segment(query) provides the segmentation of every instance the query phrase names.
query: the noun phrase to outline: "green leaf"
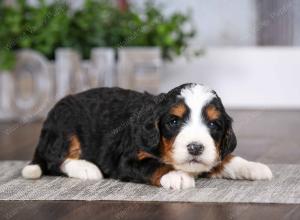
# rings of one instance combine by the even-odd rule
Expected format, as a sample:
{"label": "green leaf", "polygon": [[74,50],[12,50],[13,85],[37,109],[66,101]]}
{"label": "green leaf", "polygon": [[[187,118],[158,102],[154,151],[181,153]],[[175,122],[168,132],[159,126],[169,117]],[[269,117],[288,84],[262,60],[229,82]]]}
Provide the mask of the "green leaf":
{"label": "green leaf", "polygon": [[6,50],[0,50],[0,70],[12,70],[14,68],[15,62],[15,55],[12,51]]}

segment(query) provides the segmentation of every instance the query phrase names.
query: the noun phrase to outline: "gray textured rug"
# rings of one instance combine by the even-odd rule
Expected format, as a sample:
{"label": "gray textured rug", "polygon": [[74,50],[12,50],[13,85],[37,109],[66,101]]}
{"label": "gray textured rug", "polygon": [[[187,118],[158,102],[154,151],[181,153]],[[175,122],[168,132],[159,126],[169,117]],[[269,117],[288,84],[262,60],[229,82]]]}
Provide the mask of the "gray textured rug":
{"label": "gray textured rug", "polygon": [[38,180],[25,180],[20,175],[21,170],[26,162],[22,161],[4,161],[0,163],[0,200],[115,200],[138,201],[172,201],[195,202],[220,202],[263,203],[296,203],[300,204],[300,165],[270,165],[275,178],[271,181],[242,181],[218,179],[199,179],[196,184],[196,188],[178,191],[168,190],[161,188],[141,184],[125,183],[114,180],[105,180],[98,182],[89,181],[85,182],[80,180],[62,177],[44,177]]}

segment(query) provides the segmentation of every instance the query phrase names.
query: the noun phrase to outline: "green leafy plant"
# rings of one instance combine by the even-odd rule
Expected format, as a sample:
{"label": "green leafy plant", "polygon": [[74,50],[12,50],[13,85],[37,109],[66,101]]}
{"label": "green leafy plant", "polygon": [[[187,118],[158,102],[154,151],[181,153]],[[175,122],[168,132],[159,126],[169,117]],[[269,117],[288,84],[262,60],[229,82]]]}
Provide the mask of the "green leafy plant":
{"label": "green leafy plant", "polygon": [[62,46],[62,41],[68,38],[69,31],[68,29],[70,21],[69,13],[69,9],[67,5],[62,3],[56,2],[50,5],[46,5],[44,1],[40,1],[39,7],[28,7],[28,9],[23,11],[23,19],[25,30],[26,36],[19,40],[17,44],[18,48],[30,48],[39,52],[43,54],[50,59],[54,59],[55,48]]}
{"label": "green leafy plant", "polygon": [[84,58],[89,58],[91,49],[95,47],[99,47],[110,46],[105,40],[105,36],[107,31],[108,31],[105,25],[107,23],[111,20],[111,12],[116,9],[107,1],[100,1],[86,0],[82,8],[74,12],[70,23],[68,37],[62,41],[62,47],[70,47],[78,50]]}
{"label": "green leafy plant", "polygon": [[178,12],[173,14],[168,17],[163,15],[161,9],[150,2],[147,2],[145,9],[145,15],[146,17],[144,21],[145,32],[146,44],[152,46],[159,46],[162,50],[162,54],[164,58],[171,59],[175,55],[180,55],[187,46],[188,39],[193,37],[195,35],[195,31],[193,29],[184,31],[184,25],[189,23],[190,17],[187,15]]}
{"label": "green leafy plant", "polygon": [[163,58],[167,59],[171,59],[175,56],[182,54],[187,45],[189,39],[195,35],[194,29],[186,30],[185,26],[190,23],[190,16],[180,13],[174,13],[169,16],[165,16],[162,12],[161,7],[156,5],[151,2],[147,2],[141,10],[132,5],[125,10],[121,10],[109,0],[85,0],[84,5],[78,10],[74,11],[63,1],[55,1],[50,4],[46,4],[44,0],[40,0],[37,6],[28,5],[25,0],[18,0],[14,6],[6,6],[0,2],[0,69],[12,69],[15,63],[14,52],[19,49],[30,48],[43,54],[50,59],[54,59],[56,47],[67,47],[76,49],[82,54],[83,58],[89,58],[91,49],[95,47],[112,47],[117,48],[131,46],[157,46],[161,48]]}
{"label": "green leafy plant", "polygon": [[3,19],[0,24],[0,69],[8,70],[13,68],[15,62],[14,51],[20,49],[29,48],[38,51],[50,59],[54,59],[55,48],[61,46],[62,40],[67,38],[70,18],[68,14],[68,6],[58,1],[47,6],[43,0],[39,0],[39,5],[35,7],[27,4],[25,0],[18,0],[16,5],[12,6],[7,6],[2,3],[0,6],[0,14]]}
{"label": "green leafy plant", "polygon": [[85,48],[81,50],[87,57],[92,46],[106,46],[116,48],[130,46],[157,46],[161,48],[163,58],[168,59],[172,59],[173,57],[181,54],[187,46],[188,40],[195,35],[195,31],[192,27],[190,30],[185,30],[184,26],[190,23],[190,16],[180,13],[174,13],[169,16],[165,16],[162,11],[161,6],[157,6],[151,1],[147,1],[143,9],[139,10],[131,4],[126,11],[121,11],[108,1],[86,0],[83,9],[74,14],[73,25],[71,28],[73,32],[73,36],[82,36],[82,33],[87,33],[91,36],[85,37],[85,44],[78,45]]}
{"label": "green leafy plant", "polygon": [[0,8],[0,16],[1,20],[0,27],[0,69],[8,70],[12,68],[13,68],[15,62],[14,57],[13,51],[11,50],[15,49],[15,39],[16,39],[20,36],[22,32],[21,27],[21,19],[22,21],[21,15],[18,9],[19,8],[14,8],[5,6],[2,2]]}

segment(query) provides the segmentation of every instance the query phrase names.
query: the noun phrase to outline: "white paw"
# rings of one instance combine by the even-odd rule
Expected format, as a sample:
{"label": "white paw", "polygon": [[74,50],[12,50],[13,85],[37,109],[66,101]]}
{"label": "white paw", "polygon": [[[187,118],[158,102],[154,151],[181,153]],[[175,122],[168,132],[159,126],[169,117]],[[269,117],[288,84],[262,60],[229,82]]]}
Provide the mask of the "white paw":
{"label": "white paw", "polygon": [[97,166],[92,163],[85,160],[75,160],[67,159],[61,166],[61,171],[70,177],[77,178],[84,180],[99,180],[103,178],[103,176],[101,172]]}
{"label": "white paw", "polygon": [[195,178],[186,173],[182,171],[170,171],[170,172],[162,176],[160,182],[161,186],[168,189],[184,189],[188,188],[195,187]]}
{"label": "white paw", "polygon": [[253,180],[271,180],[272,178],[272,173],[269,167],[261,163],[253,162],[248,162],[247,166],[241,167],[241,175],[244,179]]}
{"label": "white paw", "polygon": [[269,167],[261,163],[248,161],[244,159],[239,157],[235,157],[225,167],[224,173],[226,174],[225,177],[229,177],[235,179],[260,180],[271,180],[273,175]]}
{"label": "white paw", "polygon": [[22,170],[22,176],[27,179],[37,179],[41,177],[42,173],[41,167],[37,164],[28,164],[30,165],[26,165]]}

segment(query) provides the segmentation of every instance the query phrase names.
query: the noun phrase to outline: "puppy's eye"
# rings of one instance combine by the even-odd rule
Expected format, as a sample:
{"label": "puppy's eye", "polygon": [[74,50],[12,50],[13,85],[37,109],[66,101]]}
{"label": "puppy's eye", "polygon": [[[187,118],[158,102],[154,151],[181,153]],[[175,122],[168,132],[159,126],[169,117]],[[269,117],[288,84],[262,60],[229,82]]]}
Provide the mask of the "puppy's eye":
{"label": "puppy's eye", "polygon": [[208,125],[209,128],[212,129],[217,129],[218,127],[217,123],[215,122],[209,122]]}
{"label": "puppy's eye", "polygon": [[179,120],[175,118],[171,120],[167,123],[170,127],[177,127],[179,124]]}

